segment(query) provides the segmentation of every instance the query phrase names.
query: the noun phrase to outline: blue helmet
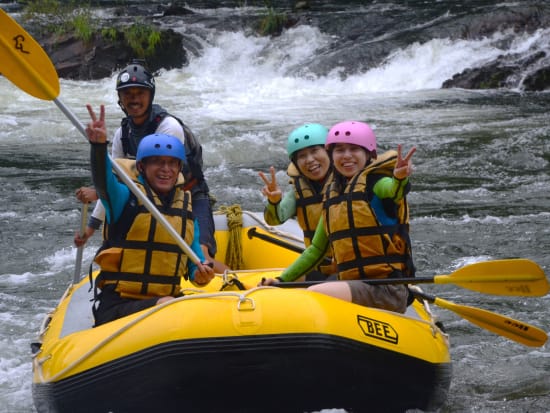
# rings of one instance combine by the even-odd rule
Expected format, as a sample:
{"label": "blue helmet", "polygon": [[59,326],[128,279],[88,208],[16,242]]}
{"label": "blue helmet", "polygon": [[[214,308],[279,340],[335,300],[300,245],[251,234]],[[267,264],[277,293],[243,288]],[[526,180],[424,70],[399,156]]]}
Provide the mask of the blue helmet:
{"label": "blue helmet", "polygon": [[140,142],[137,150],[136,161],[140,161],[151,156],[166,156],[173,157],[185,162],[186,157],[184,144],[177,138],[173,136],[165,134],[152,134],[144,137]]}

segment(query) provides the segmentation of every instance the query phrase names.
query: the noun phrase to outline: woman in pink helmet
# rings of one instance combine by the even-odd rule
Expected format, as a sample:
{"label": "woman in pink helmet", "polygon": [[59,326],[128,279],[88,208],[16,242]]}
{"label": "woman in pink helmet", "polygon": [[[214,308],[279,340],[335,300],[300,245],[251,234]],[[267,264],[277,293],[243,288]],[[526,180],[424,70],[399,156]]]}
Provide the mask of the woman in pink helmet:
{"label": "woman in pink helmet", "polygon": [[378,157],[375,134],[367,123],[348,121],[333,125],[327,137],[326,146],[334,166],[334,178],[324,195],[323,202],[323,215],[317,227],[311,244],[298,259],[275,280],[265,280],[264,285],[272,285],[279,282],[294,281],[320,263],[331,245],[338,270],[338,278],[347,282],[330,282],[313,285],[310,289],[365,306],[381,308],[402,313],[406,311],[409,295],[406,286],[401,284],[366,284],[362,280],[373,279],[414,277],[414,268],[408,231],[409,213],[406,196],[410,188],[409,179],[412,169],[412,155],[416,152],[414,146],[403,158],[400,144],[396,151],[387,151]]}

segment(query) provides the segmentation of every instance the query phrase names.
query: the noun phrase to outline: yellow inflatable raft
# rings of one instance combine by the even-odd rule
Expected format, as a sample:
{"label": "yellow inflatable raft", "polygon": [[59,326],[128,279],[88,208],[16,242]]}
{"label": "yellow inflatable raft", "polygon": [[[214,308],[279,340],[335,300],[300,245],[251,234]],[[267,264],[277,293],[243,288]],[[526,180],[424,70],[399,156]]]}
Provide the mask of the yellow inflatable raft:
{"label": "yellow inflatable raft", "polygon": [[246,412],[295,412],[315,411],[325,408],[342,408],[350,411],[399,412],[415,408],[425,410],[436,409],[444,403],[450,383],[451,369],[448,339],[431,315],[427,303],[414,302],[405,315],[359,306],[300,288],[255,287],[262,277],[275,277],[299,255],[290,248],[302,249],[300,229],[294,221],[275,228],[266,226],[260,214],[245,212],[216,216],[218,259],[225,259],[238,270],[219,275],[206,288],[198,289],[190,284],[183,297],[95,328],[92,324],[90,284],[86,276],[80,283],[70,286],[53,312],[46,317],[37,340],[33,345],[33,397],[37,412]]}

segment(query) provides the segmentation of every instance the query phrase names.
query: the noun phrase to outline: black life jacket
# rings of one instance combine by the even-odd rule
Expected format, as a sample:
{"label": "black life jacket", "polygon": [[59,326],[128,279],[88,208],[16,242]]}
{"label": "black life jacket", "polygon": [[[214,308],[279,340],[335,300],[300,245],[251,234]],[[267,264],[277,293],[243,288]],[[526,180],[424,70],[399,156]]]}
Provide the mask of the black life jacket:
{"label": "black life jacket", "polygon": [[186,183],[184,189],[189,190],[194,194],[198,192],[208,193],[209,189],[204,178],[203,170],[202,147],[190,128],[185,125],[181,119],[169,113],[159,105],[153,104],[151,112],[148,120],[144,125],[139,128],[132,127],[131,117],[126,117],[121,120],[121,141],[125,157],[131,159],[135,159],[138,145],[142,138],[150,134],[155,133],[159,125],[166,116],[170,116],[176,119],[183,128],[185,139],[186,160],[182,172],[185,178]]}

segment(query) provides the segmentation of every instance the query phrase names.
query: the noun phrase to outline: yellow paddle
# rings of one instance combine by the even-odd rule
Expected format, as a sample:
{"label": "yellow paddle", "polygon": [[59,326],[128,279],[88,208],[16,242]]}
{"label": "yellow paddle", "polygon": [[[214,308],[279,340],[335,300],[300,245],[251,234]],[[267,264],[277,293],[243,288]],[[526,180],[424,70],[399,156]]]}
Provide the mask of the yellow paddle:
{"label": "yellow paddle", "polygon": [[[427,277],[401,278],[369,279],[361,280],[362,282],[373,285],[404,284],[421,284],[425,283],[444,284],[453,284],[467,289],[486,294],[509,296],[522,296],[533,297],[546,295],[549,291],[549,285],[543,270],[535,263],[527,259],[504,259],[502,260],[484,261],[468,265],[457,270],[450,274]],[[313,285],[325,282],[336,282],[340,280],[327,280],[322,281],[285,282],[277,285],[282,288],[306,288]]]}
{"label": "yellow paddle", "polygon": [[471,290],[483,292],[489,294],[509,296],[543,296],[547,294],[550,288],[546,275],[540,266],[534,262],[528,259],[504,259],[498,260],[478,262],[460,268],[449,275],[437,275],[433,277],[436,284],[444,284],[451,283]]}
{"label": "yellow paddle", "polygon": [[44,51],[38,43],[8,15],[0,8],[0,25],[1,29],[0,42],[0,48],[1,64],[0,73],[10,80],[17,86],[29,94],[40,99],[51,100],[59,95],[60,88],[57,73]]}
{"label": "yellow paddle", "polygon": [[478,308],[460,305],[411,289],[410,291],[417,297],[425,300],[438,306],[454,312],[463,318],[485,329],[519,343],[531,347],[539,347],[544,345],[548,339],[547,335],[543,330],[531,325],[502,315]]}
{"label": "yellow paddle", "polygon": [[[82,134],[87,138],[84,126],[76,117],[57,97],[60,91],[59,80],[56,70],[48,56],[34,38],[29,34],[0,8],[0,72],[22,90],[37,98],[45,100],[52,100]],[[168,232],[190,259],[195,263],[199,263],[199,258],[169,223],[150,200],[142,193],[134,182],[129,178],[121,167],[111,159],[112,167],[120,178],[143,203],[147,209]]]}

